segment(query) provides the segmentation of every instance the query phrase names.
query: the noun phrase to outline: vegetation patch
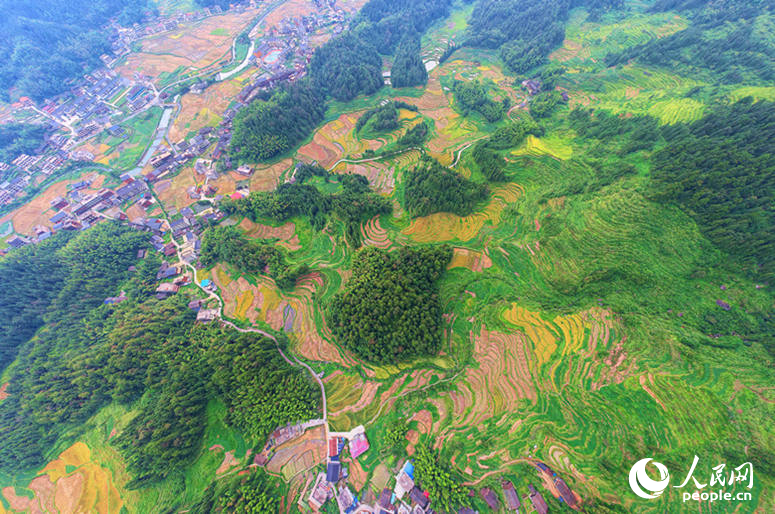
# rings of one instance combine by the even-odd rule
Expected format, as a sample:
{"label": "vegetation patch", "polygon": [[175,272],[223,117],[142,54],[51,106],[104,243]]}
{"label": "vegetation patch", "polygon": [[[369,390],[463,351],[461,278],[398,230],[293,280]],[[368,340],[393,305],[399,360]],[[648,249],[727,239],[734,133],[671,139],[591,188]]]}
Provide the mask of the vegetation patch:
{"label": "vegetation patch", "polygon": [[441,314],[437,282],[453,255],[450,247],[423,247],[415,249],[404,247],[393,253],[374,248],[364,248],[355,257],[352,278],[347,282],[345,290],[334,297],[330,306],[330,327],[344,348],[372,362],[391,363],[410,360],[416,357],[436,355],[440,347],[441,327]]}

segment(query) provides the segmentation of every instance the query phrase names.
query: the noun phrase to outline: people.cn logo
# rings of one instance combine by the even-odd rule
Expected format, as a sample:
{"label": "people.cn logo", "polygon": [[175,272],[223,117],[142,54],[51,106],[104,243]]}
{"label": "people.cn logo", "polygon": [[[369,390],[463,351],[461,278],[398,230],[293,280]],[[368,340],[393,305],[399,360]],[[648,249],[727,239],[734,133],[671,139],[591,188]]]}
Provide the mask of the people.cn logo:
{"label": "people.cn logo", "polygon": [[666,467],[662,464],[654,461],[653,465],[659,471],[660,475],[659,480],[653,480],[648,474],[646,470],[646,465],[654,459],[648,458],[644,458],[634,464],[629,473],[629,481],[631,488],[636,495],[645,499],[654,499],[660,496],[667,487],[669,482],[669,473]]}

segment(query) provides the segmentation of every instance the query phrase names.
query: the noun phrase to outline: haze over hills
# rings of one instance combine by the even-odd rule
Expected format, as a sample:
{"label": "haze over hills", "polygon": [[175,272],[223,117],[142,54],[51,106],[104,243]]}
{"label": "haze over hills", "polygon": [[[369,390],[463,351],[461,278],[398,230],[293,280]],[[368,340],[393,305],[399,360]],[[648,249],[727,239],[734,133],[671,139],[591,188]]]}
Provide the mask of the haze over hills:
{"label": "haze over hills", "polygon": [[652,0],[280,0],[272,1],[3,2],[0,84],[0,499],[0,512],[516,512],[768,512],[775,508],[774,434],[775,274],[775,2]]}

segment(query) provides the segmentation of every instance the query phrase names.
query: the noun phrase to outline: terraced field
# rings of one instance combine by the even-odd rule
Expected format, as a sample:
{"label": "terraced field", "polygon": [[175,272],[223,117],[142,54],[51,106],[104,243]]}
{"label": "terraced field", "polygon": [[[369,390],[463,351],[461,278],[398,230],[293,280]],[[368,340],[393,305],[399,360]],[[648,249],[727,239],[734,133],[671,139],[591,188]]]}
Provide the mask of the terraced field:
{"label": "terraced field", "polygon": [[[773,309],[769,287],[730,267],[688,213],[650,196],[651,156],[663,142],[628,154],[581,137],[567,117],[576,106],[608,111],[623,119],[648,115],[657,119],[660,132],[705,116],[716,102],[745,98],[775,99],[774,84],[725,86],[708,93],[709,84],[674,71],[631,62],[611,69],[600,63],[606,54],[685,30],[690,21],[672,13],[646,13],[647,2],[627,2],[628,13],[606,14],[593,23],[583,9],[572,10],[563,47],[550,56],[552,64],[565,70],[556,88],[568,94],[568,104],[540,124],[542,130],[501,152],[507,180],[488,184],[489,196],[464,217],[445,211],[414,218],[404,209],[404,175],[427,154],[476,182],[486,181],[472,155],[472,146],[509,122],[529,117],[530,100],[519,79],[505,72],[494,52],[463,48],[432,72],[424,89],[383,92],[330,106],[325,122],[292,156],[259,167],[248,182],[251,191],[270,191],[289,179],[295,163],[316,161],[333,173],[365,175],[374,191],[393,202],[394,210],[359,224],[363,245],[394,251],[405,246],[450,244],[453,256],[440,281],[441,350],[435,355],[397,364],[368,364],[342,347],[329,326],[331,299],[351,279],[355,249],[347,243],[345,224],[334,216],[318,231],[302,216],[283,221],[230,219],[249,238],[274,240],[292,264],[310,267],[291,290],[281,290],[269,275],[241,275],[223,263],[198,273],[217,284],[226,317],[238,324],[286,334],[290,352],[319,372],[327,395],[329,429],[345,431],[364,424],[372,449],[349,466],[351,486],[361,498],[382,490],[399,461],[427,443],[459,482],[474,488],[500,488],[500,479],[510,479],[522,495],[534,484],[548,500],[552,512],[567,511],[552,480],[537,470],[544,462],[569,484],[587,512],[770,512],[774,505],[771,465],[775,414],[770,355],[761,341],[727,343],[713,333],[730,304],[745,323]],[[225,406],[214,401],[208,407],[207,447],[175,485],[172,478],[142,495],[124,489],[129,479],[107,441],[128,422],[128,413],[118,408],[90,421],[84,441],[62,449],[53,461],[25,482],[2,490],[0,509],[33,510],[32,502],[50,502],[62,512],[71,507],[150,512],[175,492],[192,502],[209,481],[253,468],[251,454],[265,441],[248,441],[224,424]],[[702,459],[696,475],[705,478],[720,461],[733,468],[750,458],[758,469],[750,501],[721,506],[706,501],[682,503],[680,490],[670,488],[656,500],[645,502],[629,492],[627,474],[634,461],[650,456],[683,473],[695,454]],[[267,471],[284,481],[282,512],[292,512],[324,460],[323,429],[314,429],[294,443],[279,448]],[[483,80],[515,105],[505,120],[488,124],[478,115],[462,116],[449,88],[452,79]],[[390,98],[417,105],[419,112],[400,111],[401,130],[378,136],[356,132],[356,122],[366,110]],[[434,25],[422,39],[423,56],[431,59],[462,34],[474,6],[456,3],[451,17]],[[157,192],[165,207],[189,205],[185,189],[204,182],[192,169],[184,169]],[[363,158],[367,152],[393,149],[400,134],[423,119],[432,127],[425,147]],[[215,119],[201,113],[212,99],[184,100],[184,115],[174,129],[179,136]],[[397,455],[385,442],[386,429],[397,419],[408,429]],[[245,178],[227,173],[216,182],[220,194],[231,194]],[[323,190],[340,187],[318,177],[308,181]],[[477,497],[472,504],[484,513],[485,505]]]}

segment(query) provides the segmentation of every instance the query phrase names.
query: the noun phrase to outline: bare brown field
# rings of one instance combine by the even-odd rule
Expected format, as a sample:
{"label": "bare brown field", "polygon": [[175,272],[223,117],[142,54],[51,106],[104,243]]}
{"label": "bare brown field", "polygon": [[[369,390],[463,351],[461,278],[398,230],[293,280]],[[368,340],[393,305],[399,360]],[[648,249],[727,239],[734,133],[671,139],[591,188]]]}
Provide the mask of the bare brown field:
{"label": "bare brown field", "polygon": [[348,464],[350,476],[348,478],[348,482],[353,486],[353,490],[358,491],[362,490],[366,483],[368,479],[368,474],[362,467],[359,461],[355,460],[356,461],[350,461]]}
{"label": "bare brown field", "polygon": [[520,399],[535,401],[537,396],[534,382],[528,361],[532,359],[525,338],[520,334],[506,334],[488,331],[483,325],[480,334],[472,337],[474,344],[474,358],[479,365],[478,369],[469,369],[466,374],[466,381],[470,383],[475,394],[474,405],[486,405],[493,415],[516,410]]}
{"label": "bare brown field", "polygon": [[395,168],[384,162],[377,161],[361,163],[356,164],[342,163],[333,170],[334,173],[341,174],[354,174],[361,175],[367,178],[372,189],[379,193],[390,195],[394,191],[395,185]]}
{"label": "bare brown field", "polygon": [[360,380],[353,387],[356,389],[360,389],[361,394],[357,401],[348,405],[336,405],[337,410],[329,412],[329,417],[337,417],[345,413],[356,412],[362,410],[371,404],[381,384],[382,383],[370,381],[364,382]]}
{"label": "bare brown field", "polygon": [[374,140],[358,139],[355,130],[356,122],[365,111],[357,111],[340,115],[337,119],[326,124],[316,131],[311,142],[301,147],[298,152],[299,157],[307,161],[316,161],[328,170],[336,161],[344,157],[360,156],[367,149],[377,150],[384,145],[384,141]]}
{"label": "bare brown field", "polygon": [[388,248],[394,244],[390,241],[388,233],[380,224],[379,216],[376,216],[361,226],[361,232],[364,246],[374,246],[380,248]]}
{"label": "bare brown field", "polygon": [[274,454],[266,466],[268,471],[278,474],[282,474],[287,478],[294,476],[300,472],[310,468],[325,460],[327,453],[327,448],[324,427],[319,426],[307,430],[302,436],[287,442],[275,449]]}
{"label": "bare brown field", "polygon": [[250,187],[251,191],[271,191],[277,188],[279,184],[279,179],[282,174],[293,166],[293,160],[289,158],[271,165],[260,165],[255,167],[255,171],[250,181]]}
{"label": "bare brown field", "polygon": [[577,57],[584,59],[587,59],[591,56],[589,48],[584,48],[580,42],[566,39],[564,42],[562,47],[550,54],[549,59],[555,61],[562,62],[566,62]]}
{"label": "bare brown field", "polygon": [[312,1],[308,0],[289,0],[268,15],[261,25],[263,27],[273,27],[279,24],[284,18],[304,16],[316,11],[315,7]]}

